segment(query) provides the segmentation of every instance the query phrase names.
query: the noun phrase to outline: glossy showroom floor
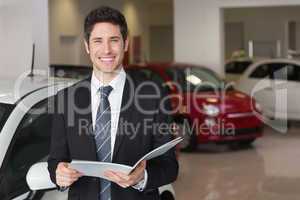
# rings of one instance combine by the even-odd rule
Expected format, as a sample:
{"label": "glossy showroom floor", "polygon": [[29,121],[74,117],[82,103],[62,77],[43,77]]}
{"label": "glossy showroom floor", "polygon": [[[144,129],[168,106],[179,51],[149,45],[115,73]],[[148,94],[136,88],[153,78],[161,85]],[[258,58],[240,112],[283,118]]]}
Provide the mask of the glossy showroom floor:
{"label": "glossy showroom floor", "polygon": [[180,164],[180,173],[178,179],[174,185],[177,200],[300,200],[300,124],[293,124],[286,135],[276,132],[270,128],[266,128],[264,137],[257,140],[251,148],[236,150],[230,150],[223,146],[218,146],[210,145],[199,147],[198,151],[194,153],[181,153],[179,158]]}

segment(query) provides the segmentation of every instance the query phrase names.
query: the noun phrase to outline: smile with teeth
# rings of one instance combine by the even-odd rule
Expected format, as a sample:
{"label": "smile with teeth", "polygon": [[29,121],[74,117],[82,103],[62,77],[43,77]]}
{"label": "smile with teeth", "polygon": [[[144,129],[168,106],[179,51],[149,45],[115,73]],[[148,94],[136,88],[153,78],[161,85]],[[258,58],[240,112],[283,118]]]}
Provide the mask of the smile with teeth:
{"label": "smile with teeth", "polygon": [[103,62],[113,62],[114,61],[114,57],[100,57],[99,59]]}

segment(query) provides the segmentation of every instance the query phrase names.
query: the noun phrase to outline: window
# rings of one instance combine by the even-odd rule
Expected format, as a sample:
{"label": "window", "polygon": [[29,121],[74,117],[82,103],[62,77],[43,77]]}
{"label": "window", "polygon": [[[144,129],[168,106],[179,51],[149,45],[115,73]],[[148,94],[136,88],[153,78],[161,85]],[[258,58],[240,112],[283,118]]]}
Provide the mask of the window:
{"label": "window", "polygon": [[250,74],[250,78],[271,78],[271,74],[270,69],[271,68],[270,64],[264,64],[259,66]]}
{"label": "window", "polygon": [[300,66],[295,65],[293,64],[287,63],[283,63],[279,65],[274,69],[273,75],[274,79],[279,80],[297,81],[298,83],[300,80]]}
{"label": "window", "polygon": [[43,101],[37,104],[33,107],[30,110],[24,117],[19,125],[17,129],[14,137],[11,143],[3,164],[1,168],[0,178],[1,176],[0,185],[0,199],[10,199],[25,192],[29,190],[26,181],[26,174],[29,169],[33,164],[46,158],[49,153],[50,145],[51,117],[52,116],[48,113],[47,105],[48,107],[47,100],[43,100]]}
{"label": "window", "polygon": [[252,78],[270,78],[275,80],[279,80],[298,81],[299,83],[300,79],[300,66],[294,64],[288,63],[270,63],[272,64],[267,64],[261,65],[255,69],[251,75],[249,76]]}
{"label": "window", "polygon": [[174,82],[179,83],[179,84],[181,88],[180,89],[184,92],[193,92],[212,91],[216,91],[223,90],[225,85],[224,81],[220,78],[219,78],[217,74],[210,70],[205,68],[197,67],[190,67],[180,68],[172,67],[166,69],[166,72]]}
{"label": "window", "polygon": [[273,64],[272,69],[272,78],[275,80],[289,80],[293,75],[294,67],[291,65],[283,63],[275,63],[277,64]]}
{"label": "window", "polygon": [[291,76],[291,81],[295,81],[300,82],[300,66],[298,65],[293,65],[294,67],[294,73],[292,77]]}
{"label": "window", "polygon": [[252,61],[232,61],[234,62],[229,62],[225,67],[226,73],[237,74],[242,74],[248,67],[248,66],[252,64]]}

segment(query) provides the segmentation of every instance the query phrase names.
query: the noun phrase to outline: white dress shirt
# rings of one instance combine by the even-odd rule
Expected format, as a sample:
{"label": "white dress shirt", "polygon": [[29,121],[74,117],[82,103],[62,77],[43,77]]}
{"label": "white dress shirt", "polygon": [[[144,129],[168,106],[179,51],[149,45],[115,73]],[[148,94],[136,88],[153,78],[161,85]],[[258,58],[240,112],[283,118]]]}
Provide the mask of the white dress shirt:
{"label": "white dress shirt", "polygon": [[[109,84],[105,85],[98,80],[94,73],[92,74],[91,83],[91,91],[92,117],[93,129],[95,129],[95,124],[97,112],[100,103],[100,94],[99,89],[100,87],[110,85],[113,89],[110,94],[108,98],[110,104],[111,114],[111,149],[113,153],[116,136],[119,118],[124,87],[126,78],[126,74],[123,69],[121,69],[117,76],[112,80]],[[111,156],[113,155],[112,153]]]}
{"label": "white dress shirt", "polygon": [[[110,94],[108,98],[110,104],[111,112],[111,151],[114,152],[114,148],[116,137],[119,119],[120,113],[123,94],[124,87],[126,79],[126,74],[123,68],[121,68],[121,69],[116,77],[108,84],[104,84],[95,76],[94,72],[93,72],[91,80],[91,97],[92,119],[93,129],[95,129],[95,124],[97,112],[100,103],[100,95],[99,88],[103,86],[107,86],[110,85],[113,89]],[[141,191],[145,188],[147,182],[148,176],[148,175],[145,169],[144,179],[136,185],[132,187]],[[111,157],[112,159],[113,154],[112,152]]]}

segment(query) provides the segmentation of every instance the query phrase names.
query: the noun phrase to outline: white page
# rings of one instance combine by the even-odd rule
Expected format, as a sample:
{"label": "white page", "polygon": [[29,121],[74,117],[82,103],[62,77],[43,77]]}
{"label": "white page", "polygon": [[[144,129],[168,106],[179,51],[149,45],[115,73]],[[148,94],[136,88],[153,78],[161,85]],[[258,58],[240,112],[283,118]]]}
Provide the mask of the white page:
{"label": "white page", "polygon": [[92,161],[88,161],[74,160],[70,163],[70,167],[82,173],[86,176],[90,176],[94,177],[105,178],[104,173],[107,171],[114,171],[121,172],[125,174],[130,174],[135,168],[142,160],[149,160],[153,158],[157,157],[165,153],[173,147],[183,140],[183,138],[177,138],[155,149],[148,153],[139,160],[133,167],[122,164],[104,162]]}
{"label": "white page", "polygon": [[76,170],[82,173],[86,176],[90,176],[94,177],[105,178],[104,173],[109,170],[112,171],[116,171],[121,172],[125,174],[129,174],[132,169],[132,167],[125,165],[113,163],[104,162],[90,161],[78,161],[74,160],[70,165],[71,168]]}
{"label": "white page", "polygon": [[153,158],[157,157],[165,153],[179,143],[184,139],[182,138],[177,138],[173,140],[155,149],[148,153],[144,156],[137,162],[136,163],[133,167],[133,169],[141,162],[144,160],[149,160]]}

